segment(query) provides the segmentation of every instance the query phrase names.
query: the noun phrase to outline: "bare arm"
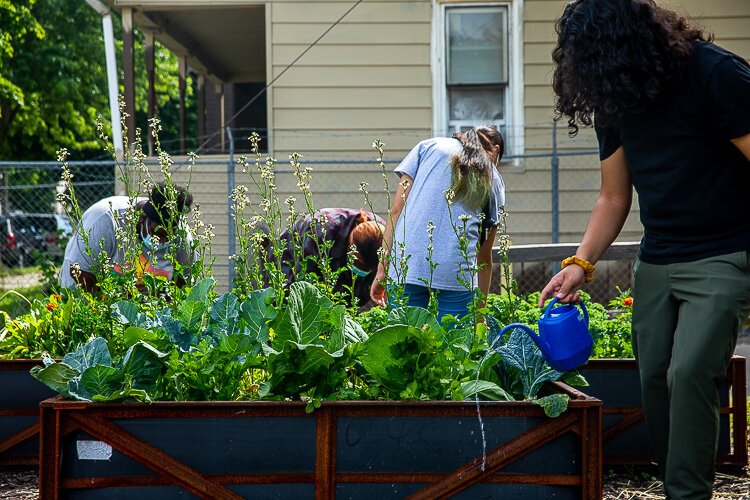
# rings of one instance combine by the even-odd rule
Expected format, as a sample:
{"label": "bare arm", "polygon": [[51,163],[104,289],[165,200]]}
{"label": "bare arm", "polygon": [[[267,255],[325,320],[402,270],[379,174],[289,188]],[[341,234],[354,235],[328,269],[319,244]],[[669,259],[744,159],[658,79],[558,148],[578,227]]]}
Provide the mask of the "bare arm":
{"label": "bare arm", "polygon": [[[391,251],[393,239],[393,235],[395,231],[395,225],[404,207],[408,193],[409,188],[413,185],[413,179],[406,173],[402,174],[387,218],[383,235],[383,240],[382,247],[385,252],[384,262],[379,263],[374,281],[371,288],[371,298],[376,304],[385,305],[386,301],[386,293],[385,286],[387,274],[388,257]],[[404,186],[404,181],[406,181],[406,189]]]}
{"label": "bare arm", "polygon": [[739,138],[732,140],[732,143],[743,153],[746,158],[750,161],[750,133]]}
{"label": "bare arm", "polygon": [[[490,231],[489,231],[485,240],[479,248],[477,255],[477,262],[480,267],[478,274],[478,285],[485,299],[489,294],[493,269],[493,246],[496,235],[497,229],[494,225]],[[481,306],[483,306],[485,301],[483,299]]]}
{"label": "bare arm", "polygon": [[97,290],[97,279],[95,275],[89,271],[79,270],[75,274],[71,265],[70,275],[78,285],[81,288],[91,293]]}
{"label": "bare arm", "polygon": [[[582,241],[576,252],[577,256],[594,264],[618,236],[629,213],[632,201],[632,185],[623,148],[619,147],[612,155],[601,162],[601,186],[599,196],[591,212]],[[539,307],[543,306],[545,300],[555,295],[562,302],[577,302],[580,297],[578,289],[584,282],[584,271],[580,266],[570,265],[556,274],[542,291],[539,301]]]}

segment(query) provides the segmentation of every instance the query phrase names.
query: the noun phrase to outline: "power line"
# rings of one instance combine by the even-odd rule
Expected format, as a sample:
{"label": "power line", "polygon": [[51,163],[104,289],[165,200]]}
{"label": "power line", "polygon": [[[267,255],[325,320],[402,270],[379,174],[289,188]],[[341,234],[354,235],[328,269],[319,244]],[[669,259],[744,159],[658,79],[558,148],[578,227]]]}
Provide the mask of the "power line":
{"label": "power line", "polygon": [[316,39],[307,47],[289,64],[263,88],[244,105],[230,118],[221,126],[219,130],[210,135],[209,138],[200,145],[196,152],[201,150],[222,130],[230,124],[245,110],[254,102],[283,75],[290,69],[308,52],[315,46],[335,27],[346,17],[360,4],[365,0],[358,0],[345,12]]}

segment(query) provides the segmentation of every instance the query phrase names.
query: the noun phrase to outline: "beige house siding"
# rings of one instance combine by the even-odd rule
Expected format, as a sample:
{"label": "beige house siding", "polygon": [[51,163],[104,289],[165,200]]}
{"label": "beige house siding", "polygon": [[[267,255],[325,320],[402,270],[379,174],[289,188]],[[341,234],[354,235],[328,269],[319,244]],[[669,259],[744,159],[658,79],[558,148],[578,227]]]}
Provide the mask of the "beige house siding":
{"label": "beige house siding", "polygon": [[[284,159],[292,151],[303,152],[307,159],[373,159],[371,145],[374,139],[384,140],[389,158],[401,157],[419,140],[429,135],[432,124],[432,81],[430,63],[431,1],[370,1],[360,4],[275,82],[268,106],[273,130],[272,149],[277,158]],[[269,82],[277,77],[312,43],[351,7],[351,1],[274,1],[269,4],[269,39],[271,55],[268,73]],[[336,183],[340,191],[348,186]]]}
{"label": "beige house siding", "polygon": [[[552,67],[550,55],[555,43],[554,22],[562,12],[567,2],[563,0],[524,0],[524,58],[526,149],[527,153],[548,151],[551,144],[552,130],[551,121],[554,101],[551,85]],[[549,210],[550,184],[550,162],[546,160],[525,161],[523,172],[507,172],[505,176],[508,187],[509,231],[515,243],[548,243],[551,226]],[[575,242],[579,240],[585,227],[589,211],[598,194],[599,182],[598,158],[594,156],[562,157],[560,165],[560,242]],[[750,3],[746,0],[722,0],[707,2],[700,0],[674,0],[663,3],[693,20],[695,24],[715,33],[717,43],[745,57],[750,59]],[[594,149],[598,146],[591,130],[582,130],[574,140],[568,137],[566,123],[560,122],[557,134],[558,146],[561,151],[580,149]],[[619,240],[639,240],[642,230],[638,217],[637,199],[633,199],[633,207]]]}
{"label": "beige house siding", "polygon": [[[269,0],[265,5],[267,82],[273,82],[267,93],[267,101],[270,150],[277,161],[277,181],[281,201],[293,195],[302,203],[287,155],[295,151],[304,154],[303,165],[312,165],[315,206],[364,206],[363,196],[358,189],[360,181],[367,181],[375,210],[384,215],[387,210],[382,174],[371,145],[376,138],[386,143],[387,177],[392,192],[396,181],[390,171],[415,143],[430,136],[435,129],[433,103],[433,1],[374,0],[361,3],[318,41],[320,37],[354,4],[351,0]],[[522,16],[525,153],[531,154],[548,153],[552,144],[553,95],[551,88],[552,65],[550,55],[555,41],[554,24],[568,0],[523,0]],[[549,243],[551,234],[550,193],[550,157],[527,158],[517,167],[507,168],[504,174],[508,191],[509,231],[514,244]],[[579,242],[599,188],[599,168],[596,154],[562,157],[560,163],[560,242]],[[669,5],[717,34],[716,42],[750,59],[750,2],[746,0],[672,0]],[[193,173],[191,186],[204,212],[205,221],[215,226],[214,254],[218,257],[215,277],[222,281],[226,279],[228,223],[226,195],[227,157],[205,157],[213,163],[201,163]],[[556,134],[559,151],[596,150],[596,140],[591,130],[582,130],[575,139],[568,138],[566,124],[560,123]],[[638,240],[642,232],[635,200],[620,241]],[[240,168],[236,168],[236,184],[253,185]],[[263,3],[258,1],[224,1],[233,4]],[[143,5],[160,0],[139,0]]]}
{"label": "beige house siding", "polygon": [[[271,151],[279,162],[280,199],[293,196],[301,200],[288,160],[289,153],[298,152],[304,155],[302,163],[314,167],[312,186],[316,208],[343,206],[367,208],[363,195],[358,189],[361,181],[368,182],[374,210],[384,215],[388,208],[383,179],[372,144],[377,139],[385,143],[385,158],[391,160],[400,159],[420,140],[430,136],[432,127],[432,78],[430,62],[432,6],[430,0],[404,1],[369,1],[361,3],[288,69],[295,60],[353,5],[348,1],[271,1],[267,9],[267,28],[270,53],[267,80],[275,82],[268,96],[268,107]],[[387,167],[389,184],[394,187],[396,179],[390,172],[396,165],[390,162]],[[339,163],[310,163],[333,159]]]}

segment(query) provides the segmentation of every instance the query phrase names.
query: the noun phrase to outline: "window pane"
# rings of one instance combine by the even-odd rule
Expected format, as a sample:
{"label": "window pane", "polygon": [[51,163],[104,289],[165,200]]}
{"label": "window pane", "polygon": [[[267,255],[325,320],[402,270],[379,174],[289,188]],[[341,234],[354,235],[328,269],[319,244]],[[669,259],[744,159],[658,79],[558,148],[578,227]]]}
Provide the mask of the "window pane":
{"label": "window pane", "polygon": [[507,79],[505,49],[506,43],[505,10],[500,8],[454,8],[446,10],[447,20],[447,51],[448,71],[447,80],[448,84],[473,84],[506,83]]}
{"label": "window pane", "polygon": [[467,88],[452,88],[448,90],[450,107],[449,118],[450,121],[459,120],[469,120],[474,121],[479,124],[491,121],[499,121],[504,119],[504,93],[502,87],[469,87]]}

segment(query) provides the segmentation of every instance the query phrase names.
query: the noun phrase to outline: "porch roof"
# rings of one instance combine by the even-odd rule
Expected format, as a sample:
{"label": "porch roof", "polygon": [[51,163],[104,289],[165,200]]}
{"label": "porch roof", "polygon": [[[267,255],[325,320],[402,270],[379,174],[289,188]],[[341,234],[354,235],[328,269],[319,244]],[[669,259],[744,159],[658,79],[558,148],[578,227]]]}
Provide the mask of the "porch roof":
{"label": "porch roof", "polygon": [[199,0],[107,0],[110,6],[119,11],[125,8],[132,8],[134,27],[143,30],[152,30],[156,39],[178,56],[185,56],[190,67],[217,83],[250,82],[264,82],[266,77],[265,6],[263,2],[247,0],[225,0],[221,1]]}

